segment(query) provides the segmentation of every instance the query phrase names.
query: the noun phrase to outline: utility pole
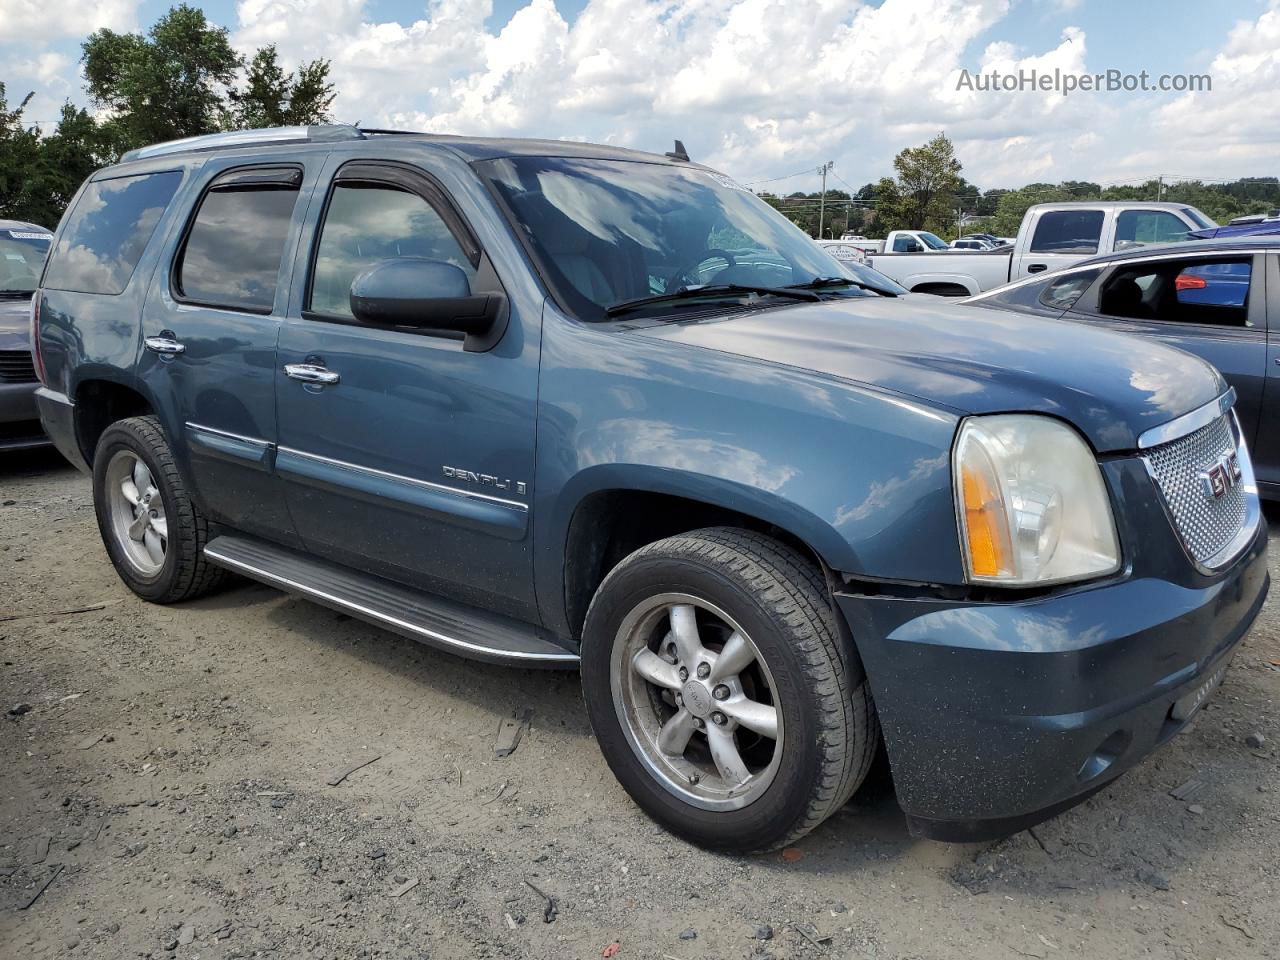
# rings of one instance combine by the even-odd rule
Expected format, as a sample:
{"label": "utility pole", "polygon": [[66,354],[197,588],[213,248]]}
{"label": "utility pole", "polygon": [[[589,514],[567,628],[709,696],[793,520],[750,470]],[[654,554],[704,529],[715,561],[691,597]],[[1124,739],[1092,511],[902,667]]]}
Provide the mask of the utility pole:
{"label": "utility pole", "polygon": [[818,239],[822,239],[825,209],[826,180],[828,172],[834,167],[834,161],[828,161],[819,168],[818,171],[822,178],[822,192],[820,200],[820,216],[818,228]]}
{"label": "utility pole", "polygon": [[1162,202],[1163,198],[1163,175],[1158,176],[1158,191],[1157,200]]}

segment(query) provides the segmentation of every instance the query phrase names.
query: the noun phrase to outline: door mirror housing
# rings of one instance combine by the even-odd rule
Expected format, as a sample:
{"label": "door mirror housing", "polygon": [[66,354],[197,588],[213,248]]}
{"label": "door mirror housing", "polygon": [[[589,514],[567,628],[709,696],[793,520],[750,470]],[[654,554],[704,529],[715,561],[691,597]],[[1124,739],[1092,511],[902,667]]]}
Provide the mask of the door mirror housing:
{"label": "door mirror housing", "polygon": [[370,325],[414,328],[429,334],[463,338],[466,351],[487,350],[496,340],[490,334],[502,334],[496,323],[506,310],[506,298],[500,293],[472,293],[467,274],[453,263],[425,258],[406,257],[384,260],[366,269],[353,280],[350,290],[350,306],[355,319]]}

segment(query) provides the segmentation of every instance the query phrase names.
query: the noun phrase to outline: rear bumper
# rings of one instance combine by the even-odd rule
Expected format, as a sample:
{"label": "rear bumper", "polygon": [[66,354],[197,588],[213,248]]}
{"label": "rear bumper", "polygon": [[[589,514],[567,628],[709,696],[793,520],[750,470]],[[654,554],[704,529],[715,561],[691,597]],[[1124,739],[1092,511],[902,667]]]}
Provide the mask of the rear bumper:
{"label": "rear bumper", "polygon": [[66,395],[52,390],[46,387],[40,387],[35,392],[35,401],[44,430],[53,444],[63,456],[79,469],[88,473],[89,468],[80,449],[76,428],[75,405]]}
{"label": "rear bumper", "polygon": [[1222,575],[1194,586],[1152,578],[1134,578],[1026,602],[980,603],[837,594],[837,601],[858,643],[885,736],[898,796],[913,833],[948,840],[979,840],[1009,835],[1083,801],[1173,737],[1188,721],[1173,705],[1196,695],[1225,665],[1259,613],[1269,585],[1266,562],[1267,528],[1265,521],[1244,553]]}
{"label": "rear bumper", "polygon": [[0,451],[32,448],[46,445],[50,442],[41,427],[35,399],[38,383],[0,383]]}

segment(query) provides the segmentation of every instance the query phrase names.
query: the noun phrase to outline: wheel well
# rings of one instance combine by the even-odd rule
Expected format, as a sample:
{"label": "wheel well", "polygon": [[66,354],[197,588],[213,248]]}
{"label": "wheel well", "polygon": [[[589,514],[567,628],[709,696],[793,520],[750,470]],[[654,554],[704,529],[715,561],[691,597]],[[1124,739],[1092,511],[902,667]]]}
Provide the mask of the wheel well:
{"label": "wheel well", "polygon": [[580,636],[590,603],[598,587],[610,570],[629,554],[642,546],[673,535],[712,526],[734,526],[766,533],[798,550],[802,555],[812,558],[830,582],[830,572],[808,544],[784,530],[752,516],[703,502],[672,495],[640,491],[619,490],[598,492],[586,498],[578,507],[570,523],[566,548],[564,574],[566,612],[570,629],[575,637]]}
{"label": "wheel well", "polygon": [[86,462],[91,465],[98,441],[104,431],[113,423],[119,420],[153,412],[150,404],[140,393],[128,387],[109,381],[96,380],[82,383],[76,391],[75,402],[78,441]]}
{"label": "wheel well", "polygon": [[940,296],[955,297],[965,297],[971,295],[969,290],[959,283],[933,282],[919,284],[911,288],[911,292],[932,294]]}

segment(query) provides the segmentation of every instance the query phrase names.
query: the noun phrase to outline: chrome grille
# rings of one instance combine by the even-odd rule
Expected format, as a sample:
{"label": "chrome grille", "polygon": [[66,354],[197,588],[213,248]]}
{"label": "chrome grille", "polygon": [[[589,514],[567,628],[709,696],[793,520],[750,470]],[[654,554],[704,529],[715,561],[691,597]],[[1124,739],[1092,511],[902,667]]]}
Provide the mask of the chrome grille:
{"label": "chrome grille", "polygon": [[[1229,545],[1245,525],[1248,514],[1248,494],[1245,489],[1248,475],[1219,498],[1213,499],[1204,491],[1202,475],[1218,458],[1237,449],[1237,441],[1228,415],[1223,415],[1189,435],[1152,448],[1146,452],[1148,464],[1162,492],[1180,536],[1195,560],[1202,563],[1211,559]],[[1241,461],[1247,461],[1247,452],[1240,449]]]}
{"label": "chrome grille", "polygon": [[20,383],[33,382],[37,380],[31,354],[27,351],[0,351],[0,382],[7,383]]}

